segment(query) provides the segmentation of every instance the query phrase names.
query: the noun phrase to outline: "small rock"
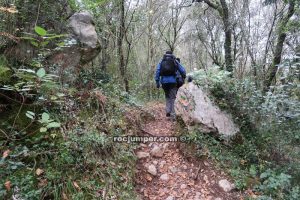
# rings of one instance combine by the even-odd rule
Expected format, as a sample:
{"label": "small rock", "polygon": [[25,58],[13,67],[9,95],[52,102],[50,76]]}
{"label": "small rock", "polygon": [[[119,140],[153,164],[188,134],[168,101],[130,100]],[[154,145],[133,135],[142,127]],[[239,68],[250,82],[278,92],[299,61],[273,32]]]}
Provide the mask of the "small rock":
{"label": "small rock", "polygon": [[204,164],[205,166],[209,166],[209,163],[205,161],[204,160]]}
{"label": "small rock", "polygon": [[155,176],[157,175],[157,171],[156,167],[152,164],[148,166],[147,171],[151,174]]}
{"label": "small rock", "polygon": [[235,186],[227,180],[225,179],[223,179],[218,182],[218,183],[221,188],[226,192],[229,192],[234,189]]}
{"label": "small rock", "polygon": [[149,153],[140,151],[139,153],[138,151],[136,155],[138,158],[139,159],[145,158],[150,156],[150,154]]}
{"label": "small rock", "polygon": [[168,196],[165,200],[174,200],[176,199],[172,196]]}
{"label": "small rock", "polygon": [[186,184],[182,184],[180,187],[180,189],[186,189],[187,187],[187,185]]}
{"label": "small rock", "polygon": [[156,160],[152,162],[155,166],[156,165],[158,164],[158,160],[157,162]]}
{"label": "small rock", "polygon": [[164,160],[160,162],[159,166],[162,168],[166,163],[166,161]]}
{"label": "small rock", "polygon": [[147,147],[147,145],[143,143],[141,143],[140,146],[143,147]]}
{"label": "small rock", "polygon": [[183,169],[186,170],[187,168],[187,166],[185,165],[183,165]]}
{"label": "small rock", "polygon": [[157,146],[154,146],[150,152],[150,154],[154,157],[160,157],[158,158],[163,157],[164,151],[162,148],[156,145]]}
{"label": "small rock", "polygon": [[169,178],[168,174],[163,174],[160,176],[160,180],[167,181],[169,180]]}
{"label": "small rock", "polygon": [[167,143],[166,142],[163,146],[164,150],[168,147],[169,144]]}
{"label": "small rock", "polygon": [[202,200],[202,199],[201,196],[200,198],[201,194],[200,192],[196,192],[196,194],[194,200]]}
{"label": "small rock", "polygon": [[206,183],[210,182],[208,180],[208,178],[205,174],[203,177],[203,179],[205,182]]}
{"label": "small rock", "polygon": [[179,171],[176,167],[169,167],[169,170],[173,173],[175,173]]}
{"label": "small rock", "polygon": [[216,198],[213,200],[222,200],[222,198]]}

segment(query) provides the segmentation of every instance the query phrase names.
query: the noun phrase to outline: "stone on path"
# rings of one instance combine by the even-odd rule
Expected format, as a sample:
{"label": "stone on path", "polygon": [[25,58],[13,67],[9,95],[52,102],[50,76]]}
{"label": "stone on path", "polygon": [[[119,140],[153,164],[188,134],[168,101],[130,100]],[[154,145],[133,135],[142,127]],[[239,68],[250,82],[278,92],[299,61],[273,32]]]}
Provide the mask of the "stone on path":
{"label": "stone on path", "polygon": [[164,181],[168,181],[169,179],[169,178],[168,174],[163,174],[160,176],[160,180]]}
{"label": "stone on path", "polygon": [[156,167],[152,164],[148,166],[147,171],[151,174],[155,176],[157,175],[157,171]]}
{"label": "stone on path", "polygon": [[200,192],[196,192],[196,194],[194,200],[202,200],[201,195],[201,193]]}
{"label": "stone on path", "polygon": [[154,157],[158,157],[159,158],[163,157],[164,152],[163,148],[162,148],[157,145],[155,145],[150,152],[150,154]]}
{"label": "stone on path", "polygon": [[218,184],[219,184],[219,185],[225,192],[229,192],[234,189],[234,185],[227,180],[225,179],[221,179],[223,180],[220,180]]}
{"label": "stone on path", "polygon": [[187,185],[185,184],[181,184],[180,189],[186,189],[187,187]]}
{"label": "stone on path", "polygon": [[145,158],[150,156],[150,154],[149,153],[140,151],[141,152],[137,152],[137,154],[136,154],[139,160],[140,159]]}
{"label": "stone on path", "polygon": [[176,167],[172,166],[168,168],[170,169],[169,170],[173,173],[175,173],[179,171]]}
{"label": "stone on path", "polygon": [[174,200],[176,199],[172,196],[168,196],[165,200]]}

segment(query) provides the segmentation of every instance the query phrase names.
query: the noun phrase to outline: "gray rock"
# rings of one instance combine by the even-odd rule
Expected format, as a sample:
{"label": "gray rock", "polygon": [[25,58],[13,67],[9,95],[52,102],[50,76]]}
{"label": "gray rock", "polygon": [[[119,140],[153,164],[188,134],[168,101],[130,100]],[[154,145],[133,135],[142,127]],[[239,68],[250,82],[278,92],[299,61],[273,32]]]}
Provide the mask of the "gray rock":
{"label": "gray rock", "polygon": [[223,179],[219,181],[218,184],[225,192],[229,192],[235,188],[234,184],[230,183],[228,180],[224,179]]}
{"label": "gray rock", "polygon": [[85,11],[80,11],[82,12],[75,13],[70,19],[70,24],[69,24],[73,32],[77,39],[78,40],[83,44],[87,46],[92,48],[96,48],[98,42],[98,38],[97,35],[93,21],[93,17],[92,16],[89,12]]}
{"label": "gray rock", "polygon": [[157,171],[156,167],[152,164],[147,167],[147,171],[151,174],[155,176],[157,175]]}
{"label": "gray rock", "polygon": [[158,160],[157,162],[156,160],[152,162],[155,166],[156,165],[158,164]]}
{"label": "gray rock", "polygon": [[187,187],[187,185],[185,184],[181,184],[180,189],[186,189]]}
{"label": "gray rock", "polygon": [[190,130],[197,129],[204,133],[215,133],[223,137],[228,138],[235,135],[239,132],[239,128],[235,125],[232,119],[231,115],[220,110],[220,108],[212,101],[209,98],[208,92],[204,91],[204,89],[200,88],[191,82],[181,87],[178,91],[176,100],[175,104],[175,108],[177,116],[181,117]]}
{"label": "gray rock", "polygon": [[163,157],[164,151],[164,149],[163,148],[158,146],[159,145],[156,145],[151,149],[150,154],[154,157],[159,157],[157,158]]}
{"label": "gray rock", "polygon": [[160,176],[160,180],[164,181],[168,181],[169,179],[169,178],[168,174],[163,174]]}
{"label": "gray rock", "polygon": [[168,196],[165,200],[174,200],[176,199],[172,196]]}
{"label": "gray rock", "polygon": [[194,200],[202,200],[201,195],[201,193],[200,192],[196,192],[196,194]]}
{"label": "gray rock", "polygon": [[69,34],[70,37],[66,38],[64,42],[65,46],[54,51],[46,58],[45,66],[56,66],[52,69],[51,73],[58,75],[62,81],[62,83],[73,84],[77,77],[78,72],[81,67],[90,62],[100,53],[101,49],[100,44],[98,41],[97,34],[93,22],[91,14],[85,11],[84,11],[73,14],[69,21],[69,31],[73,34]]}
{"label": "gray rock", "polygon": [[164,166],[166,163],[165,159],[164,161],[163,159],[159,164],[160,169],[161,168],[164,167]]}
{"label": "gray rock", "polygon": [[150,156],[150,154],[149,153],[140,151],[139,153],[138,151],[136,155],[138,158],[139,159],[145,158]]}
{"label": "gray rock", "polygon": [[172,166],[170,166],[169,169],[172,173],[175,173],[179,171],[176,167]]}

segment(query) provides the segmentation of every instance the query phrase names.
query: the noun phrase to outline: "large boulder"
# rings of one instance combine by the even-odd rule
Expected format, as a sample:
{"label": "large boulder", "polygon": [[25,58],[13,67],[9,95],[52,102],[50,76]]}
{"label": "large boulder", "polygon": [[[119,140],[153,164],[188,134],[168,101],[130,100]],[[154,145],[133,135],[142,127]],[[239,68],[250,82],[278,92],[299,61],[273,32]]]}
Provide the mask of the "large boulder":
{"label": "large boulder", "polygon": [[175,104],[175,108],[177,116],[181,117],[182,119],[190,130],[196,129],[204,133],[214,133],[225,138],[228,138],[235,135],[239,132],[239,128],[233,121],[231,115],[221,110],[209,97],[208,92],[191,82],[181,87],[178,92]]}
{"label": "large boulder", "polygon": [[90,48],[96,48],[98,43],[98,39],[94,24],[92,15],[88,12],[87,11],[83,11],[81,12],[75,13],[70,19],[70,24],[69,24],[73,32],[75,37],[81,44],[85,45]]}
{"label": "large boulder", "polygon": [[[50,15],[41,16],[36,24],[40,25],[50,33],[58,35],[67,35],[56,40],[55,39],[51,40],[45,48],[43,64],[49,73],[58,75],[63,83],[72,83],[76,80],[78,72],[95,58],[100,53],[101,49],[92,15],[86,11],[77,12],[73,14],[73,11],[69,8],[67,0],[58,0],[52,2],[54,10],[49,13],[56,12],[55,16],[61,13],[60,21]],[[5,55],[10,60],[30,65],[33,58],[38,57],[40,50],[27,40],[21,40],[13,46],[9,45],[4,49]],[[25,26],[24,31],[33,33],[33,37],[37,37],[34,31],[34,26],[36,23],[36,17],[32,18],[29,14],[25,19],[25,21],[21,20],[22,22],[19,28]],[[48,14],[48,7],[41,6],[41,13]],[[61,42],[59,39],[64,41],[64,45],[58,48],[57,43]],[[28,11],[33,12],[40,8],[30,6],[32,10]]]}
{"label": "large boulder", "polygon": [[66,41],[66,46],[50,55],[47,59],[47,65],[51,66],[55,66],[53,73],[55,73],[60,76],[62,81],[66,83],[71,83],[76,79],[76,75],[80,68],[91,61],[99,54],[101,50],[100,45],[95,27],[92,16],[89,12],[85,11],[81,11],[72,15],[69,20],[70,36]]}

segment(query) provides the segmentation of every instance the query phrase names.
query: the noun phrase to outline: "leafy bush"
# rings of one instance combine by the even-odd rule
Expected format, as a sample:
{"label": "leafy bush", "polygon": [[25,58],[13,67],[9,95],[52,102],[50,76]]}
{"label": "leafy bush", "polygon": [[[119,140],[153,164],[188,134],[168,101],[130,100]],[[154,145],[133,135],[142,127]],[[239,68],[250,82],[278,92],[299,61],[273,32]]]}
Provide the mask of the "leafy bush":
{"label": "leafy bush", "polygon": [[[230,174],[236,179],[236,186],[240,189],[251,187],[262,193],[261,199],[292,199],[298,195],[298,191],[300,168],[300,159],[299,161],[300,150],[297,146],[299,145],[300,115],[300,111],[299,78],[299,63],[292,60],[282,64],[279,68],[286,68],[285,73],[281,74],[280,82],[273,86],[270,91],[266,93],[258,88],[256,84],[251,79],[237,80],[233,81],[227,73],[215,66],[211,67],[207,71],[201,70],[193,73],[192,75],[196,84],[209,90],[212,97],[222,110],[224,109],[232,113],[236,122],[240,125],[241,131],[241,135],[234,138],[230,146],[220,144],[216,145],[212,143],[209,135],[199,140],[203,143],[207,143],[212,156],[226,166],[230,167]],[[273,169],[272,173],[263,172],[269,168]],[[261,177],[255,174],[262,173]]]}

